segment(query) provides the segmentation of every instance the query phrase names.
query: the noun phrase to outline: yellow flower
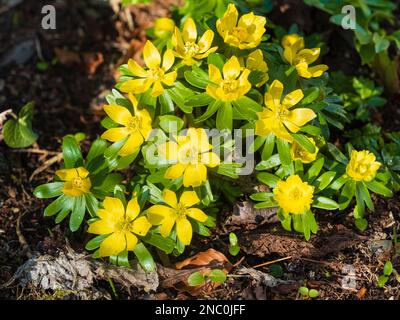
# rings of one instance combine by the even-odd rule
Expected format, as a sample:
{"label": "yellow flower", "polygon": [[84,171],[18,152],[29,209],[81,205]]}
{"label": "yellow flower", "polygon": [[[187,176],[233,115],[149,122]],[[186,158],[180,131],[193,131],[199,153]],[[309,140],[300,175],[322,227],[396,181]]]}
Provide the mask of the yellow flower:
{"label": "yellow flower", "polygon": [[308,108],[302,108],[290,109],[294,106],[304,97],[303,92],[299,89],[296,90],[286,95],[281,102],[284,85],[276,79],[271,85],[268,91],[265,95],[265,104],[267,107],[263,109],[263,111],[257,113],[259,119],[256,123],[256,134],[260,136],[265,136],[271,133],[279,138],[289,142],[293,142],[293,138],[288,131],[295,133],[299,131],[301,126],[302,126],[316,117],[314,111]]}
{"label": "yellow flower", "polygon": [[220,164],[220,159],[217,154],[211,152],[212,146],[209,144],[208,137],[204,129],[198,128],[189,128],[186,136],[177,136],[175,141],[166,142],[158,147],[158,153],[160,157],[172,163],[172,166],[168,168],[165,174],[165,178],[170,179],[177,179],[183,176],[183,185],[186,187],[197,187],[203,184],[207,179],[207,167],[213,168]]}
{"label": "yellow flower", "polygon": [[109,235],[100,245],[99,253],[101,257],[117,255],[125,251],[133,251],[138,241],[137,235],[141,236],[145,236],[151,227],[151,225],[145,216],[137,218],[141,210],[136,197],[129,201],[125,210],[124,206],[121,200],[117,198],[106,197],[103,203],[104,209],[98,209],[97,214],[99,220],[89,225],[88,232],[99,235]]}
{"label": "yellow flower", "polygon": [[376,158],[374,154],[366,150],[360,151],[352,150],[351,157],[346,169],[347,174],[355,181],[372,181],[381,165],[381,163],[376,161]]}
{"label": "yellow flower", "polygon": [[227,61],[223,67],[223,78],[220,71],[216,66],[209,64],[209,78],[212,83],[206,86],[206,92],[212,97],[217,100],[228,101],[233,101],[238,99],[248,93],[251,88],[251,83],[247,80],[251,70],[245,69],[242,73],[241,70],[240,64],[237,58],[234,56]]}
{"label": "yellow flower", "polygon": [[103,133],[101,137],[106,140],[113,142],[116,142],[128,138],[118,153],[121,156],[127,156],[136,152],[148,137],[152,129],[152,120],[147,110],[144,109],[140,110],[137,108],[138,102],[136,98],[131,94],[128,95],[134,108],[134,116],[127,108],[116,105],[105,105],[103,108],[107,114],[113,121],[122,126],[116,128],[112,128]]}
{"label": "yellow flower", "polygon": [[184,64],[190,66],[196,64],[198,60],[204,59],[217,50],[218,47],[211,48],[214,36],[214,32],[211,30],[207,30],[199,40],[197,43],[198,34],[197,33],[197,29],[195,23],[192,18],[187,18],[184,24],[182,35],[179,29],[175,27],[174,36],[173,34],[172,43],[175,48],[174,54],[178,57],[182,59]]}
{"label": "yellow flower", "polygon": [[168,48],[164,54],[161,65],[161,54],[151,41],[147,41],[144,48],[143,57],[148,70],[144,70],[137,62],[132,59],[129,60],[128,65],[130,72],[140,79],[129,80],[123,83],[120,90],[124,92],[130,92],[135,94],[144,93],[151,87],[153,88],[151,94],[154,98],[160,96],[164,91],[163,85],[172,86],[176,79],[178,72],[174,71],[167,73],[167,71],[173,66],[175,59],[173,52]]}
{"label": "yellow flower", "polygon": [[176,230],[178,238],[184,245],[189,245],[192,238],[192,226],[187,217],[189,217],[200,222],[205,222],[208,217],[203,211],[197,208],[190,208],[199,203],[200,200],[194,191],[187,191],[183,192],[178,203],[176,193],[167,189],[163,191],[163,200],[169,206],[159,205],[154,205],[148,209],[148,217],[150,222],[154,225],[161,225],[160,232],[163,237],[168,237],[170,234],[175,224],[176,224]]}
{"label": "yellow flower", "polygon": [[223,17],[217,20],[216,26],[219,33],[224,40],[224,42],[232,46],[242,49],[248,49],[257,47],[260,44],[262,37],[266,31],[265,27],[266,21],[265,17],[255,15],[251,12],[242,16],[238,22],[239,14],[234,4],[229,4],[228,8]]}
{"label": "yellow flower", "polygon": [[56,174],[61,180],[65,181],[62,191],[65,195],[75,197],[80,196],[84,194],[89,193],[92,185],[89,176],[89,171],[82,167],[67,169],[56,170]]}
{"label": "yellow flower", "polygon": [[303,163],[310,163],[314,161],[316,159],[319,149],[316,145],[314,139],[310,138],[309,139],[314,146],[315,147],[315,151],[314,153],[310,153],[296,142],[293,142],[292,146],[291,147],[291,158],[294,160],[299,160]]}
{"label": "yellow flower", "polygon": [[293,175],[288,177],[286,181],[279,181],[273,191],[275,199],[280,207],[287,213],[298,214],[302,214],[308,211],[310,208],[313,198],[314,187],[309,185],[307,182],[303,182],[298,175]]}
{"label": "yellow flower", "polygon": [[156,37],[161,38],[166,38],[172,35],[174,31],[175,26],[175,22],[171,19],[169,18],[160,18],[155,21],[154,26],[154,32]]}
{"label": "yellow flower", "polygon": [[261,82],[257,84],[257,87],[259,87],[266,83],[269,79],[268,70],[268,66],[266,62],[264,61],[264,57],[262,52],[260,49],[256,49],[258,50],[253,51],[248,57],[246,61],[246,68],[250,70],[251,71],[259,71],[263,73],[264,73],[263,78]]}
{"label": "yellow flower", "polygon": [[306,78],[320,77],[325,71],[329,69],[327,65],[318,65],[311,67],[308,66],[315,62],[318,58],[320,54],[320,48],[304,49],[304,39],[295,33],[291,35],[287,35],[283,38],[282,43],[284,50],[284,57],[289,64],[296,67],[299,76]]}

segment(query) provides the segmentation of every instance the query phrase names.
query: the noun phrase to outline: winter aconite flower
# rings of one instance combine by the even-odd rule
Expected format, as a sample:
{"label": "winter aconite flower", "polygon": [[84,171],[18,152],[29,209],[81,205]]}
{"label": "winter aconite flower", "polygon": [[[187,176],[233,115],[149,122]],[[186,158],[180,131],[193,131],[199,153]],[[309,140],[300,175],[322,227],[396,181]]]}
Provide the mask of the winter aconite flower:
{"label": "winter aconite flower", "polygon": [[257,16],[252,12],[244,15],[239,19],[239,14],[234,4],[229,4],[228,8],[224,15],[221,19],[218,19],[216,24],[218,32],[224,40],[224,42],[232,46],[242,49],[248,49],[257,47],[260,43],[262,38],[266,30],[265,27],[266,21],[265,17]]}
{"label": "winter aconite flower", "polygon": [[150,222],[154,225],[161,225],[160,232],[163,237],[168,237],[170,234],[175,224],[178,239],[185,245],[189,245],[192,238],[192,226],[188,218],[188,217],[201,222],[205,222],[208,217],[203,211],[197,208],[191,208],[200,202],[200,200],[194,191],[184,191],[181,196],[178,203],[176,193],[167,189],[163,191],[163,201],[169,206],[161,205],[154,205],[148,209],[148,217]]}
{"label": "winter aconite flower", "polygon": [[302,126],[316,117],[314,111],[308,108],[293,108],[304,96],[302,91],[298,89],[288,94],[282,99],[283,85],[280,81],[275,80],[271,85],[268,91],[265,95],[265,107],[262,112],[257,113],[259,119],[256,123],[256,134],[260,136],[266,136],[271,133],[279,138],[289,142],[293,142],[293,138],[289,132],[295,133],[299,131]]}
{"label": "winter aconite flower", "polygon": [[315,149],[316,150],[312,153],[309,152],[296,142],[293,142],[292,146],[291,147],[291,158],[294,160],[299,160],[303,163],[310,163],[314,161],[316,159],[319,149],[320,148],[316,147],[314,139],[310,138],[308,138],[311,142],[313,145]]}
{"label": "winter aconite flower", "polygon": [[145,216],[139,217],[140,211],[140,207],[136,197],[129,201],[125,210],[125,208],[121,200],[117,198],[106,197],[103,203],[104,209],[98,209],[97,214],[99,220],[96,221],[89,226],[88,232],[99,235],[109,235],[106,239],[102,241],[100,245],[99,254],[101,257],[117,255],[125,251],[133,251],[138,241],[137,235],[141,236],[145,236],[151,227],[151,225]]}
{"label": "winter aconite flower", "polygon": [[170,141],[157,147],[160,157],[173,164],[167,170],[165,174],[165,178],[170,179],[177,179],[183,176],[183,185],[186,187],[197,187],[203,184],[207,179],[207,167],[217,167],[220,163],[220,159],[217,154],[211,151],[212,146],[209,142],[208,137],[204,129],[198,128],[189,128],[186,136],[177,136],[175,141]]}
{"label": "winter aconite flower", "polygon": [[223,67],[223,77],[221,74],[220,70],[215,66],[211,64],[209,66],[209,78],[212,83],[206,86],[206,92],[212,97],[217,100],[228,101],[233,101],[238,99],[248,93],[251,88],[251,83],[247,80],[251,70],[245,69],[242,72],[239,60],[234,56],[227,61]]}
{"label": "winter aconite flower", "polygon": [[250,70],[251,71],[256,71],[261,73],[262,75],[262,79],[258,84],[257,82],[257,87],[259,87],[266,83],[269,79],[268,70],[268,66],[266,62],[264,61],[264,57],[262,52],[259,48],[251,53],[249,55],[246,60],[246,68]]}
{"label": "winter aconite flower", "polygon": [[122,92],[129,92],[135,94],[143,93],[152,87],[151,95],[154,97],[160,96],[164,91],[163,85],[172,86],[177,78],[177,72],[175,71],[168,72],[174,64],[175,58],[172,50],[167,49],[162,60],[160,53],[151,41],[147,41],[144,48],[143,55],[144,61],[147,67],[147,71],[137,64],[137,62],[132,59],[129,60],[128,65],[130,71],[134,76],[140,79],[129,80],[123,83],[120,88]]}
{"label": "winter aconite flower", "polygon": [[163,17],[165,18],[160,18],[155,21],[154,26],[154,33],[156,37],[163,39],[169,37],[173,34],[175,26],[175,22],[172,19]]}
{"label": "winter aconite flower", "polygon": [[297,214],[302,214],[310,210],[310,207],[313,200],[314,187],[309,185],[307,182],[303,182],[298,175],[293,175],[288,177],[286,181],[279,181],[273,191],[274,197],[278,204],[286,213]]}
{"label": "winter aconite flower", "polygon": [[121,156],[127,156],[136,152],[148,137],[152,129],[152,120],[147,110],[144,109],[138,110],[138,101],[131,93],[129,97],[134,109],[134,115],[125,107],[116,105],[105,105],[103,108],[107,114],[116,124],[121,125],[120,127],[112,128],[103,133],[101,137],[106,140],[113,142],[120,141],[126,139],[122,147],[118,153]]}
{"label": "winter aconite flower", "polygon": [[65,181],[64,185],[61,192],[68,196],[77,197],[90,192],[90,190],[92,185],[89,176],[89,171],[82,167],[66,169],[57,170],[56,175],[63,181]]}
{"label": "winter aconite flower", "polygon": [[217,50],[218,47],[211,48],[212,43],[214,38],[214,32],[211,30],[207,30],[199,40],[197,43],[197,39],[198,35],[197,30],[195,23],[192,18],[187,18],[184,24],[182,35],[179,29],[175,27],[174,36],[173,34],[172,42],[175,49],[174,53],[177,57],[181,58],[184,64],[190,66],[196,64],[198,60],[204,59]]}
{"label": "winter aconite flower", "polygon": [[304,49],[304,39],[296,34],[291,34],[284,37],[282,41],[282,45],[284,49],[284,58],[290,65],[295,66],[299,76],[306,78],[320,77],[327,69],[328,71],[328,66],[322,64],[310,67],[309,65],[315,62],[319,58],[320,52],[320,48]]}
{"label": "winter aconite flower", "polygon": [[376,161],[375,155],[370,152],[366,150],[360,151],[353,150],[351,154],[350,162],[348,164],[346,168],[347,173],[353,180],[358,181],[372,181],[375,177],[376,173],[380,167],[381,163]]}

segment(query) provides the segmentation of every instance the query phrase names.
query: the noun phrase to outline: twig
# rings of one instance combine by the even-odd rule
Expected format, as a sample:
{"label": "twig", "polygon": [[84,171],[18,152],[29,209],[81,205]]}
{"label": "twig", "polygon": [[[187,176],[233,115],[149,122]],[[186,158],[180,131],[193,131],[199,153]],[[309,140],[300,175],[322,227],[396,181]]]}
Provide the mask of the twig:
{"label": "twig", "polygon": [[63,155],[60,153],[47,160],[43,163],[43,165],[36,169],[32,174],[29,179],[29,181],[33,181],[31,180],[38,174],[45,170],[53,164],[62,160]]}
{"label": "twig", "polygon": [[36,154],[51,155],[56,155],[60,154],[60,152],[44,150],[40,149],[35,149],[29,148],[31,149],[17,149],[11,150],[12,152],[17,153],[32,153]]}
{"label": "twig", "polygon": [[245,258],[244,255],[240,260],[233,265],[233,269],[234,268],[241,264]]}
{"label": "twig", "polygon": [[21,231],[21,219],[25,214],[27,212],[23,212],[25,213],[19,215],[17,219],[16,228],[16,233],[20,244],[24,252],[26,252],[26,256],[29,258],[33,257],[32,256],[32,253],[28,244],[24,236]]}
{"label": "twig", "polygon": [[292,256],[288,256],[288,257],[283,258],[271,261],[266,262],[252,267],[252,268],[256,268],[268,265],[273,264],[277,262],[278,262],[290,259],[292,258]]}

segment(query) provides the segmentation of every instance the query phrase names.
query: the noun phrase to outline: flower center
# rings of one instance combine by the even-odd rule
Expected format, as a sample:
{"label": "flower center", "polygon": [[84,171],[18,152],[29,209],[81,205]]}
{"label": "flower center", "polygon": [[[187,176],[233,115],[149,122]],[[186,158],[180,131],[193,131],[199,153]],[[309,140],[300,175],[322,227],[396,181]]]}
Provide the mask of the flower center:
{"label": "flower center", "polygon": [[225,94],[233,93],[237,91],[239,85],[237,80],[223,80],[223,83],[222,81],[221,86]]}
{"label": "flower center", "polygon": [[131,228],[131,222],[123,218],[117,224],[116,228],[118,231],[125,232],[129,231]]}
{"label": "flower center", "polygon": [[184,51],[185,55],[192,57],[197,54],[199,50],[199,46],[196,43],[192,42],[186,42],[185,44]]}
{"label": "flower center", "polygon": [[176,213],[178,216],[178,218],[185,218],[187,213],[187,208],[181,204],[179,203],[176,208]]}
{"label": "flower center", "polygon": [[131,132],[137,131],[139,127],[139,119],[136,117],[132,117],[129,121],[127,125],[127,129]]}
{"label": "flower center", "polygon": [[235,27],[228,33],[232,36],[240,40],[244,40],[247,37],[248,33],[246,28],[240,27]]}
{"label": "flower center", "polygon": [[294,201],[296,201],[300,199],[301,199],[302,195],[302,191],[298,188],[296,187],[292,189],[289,194],[289,198]]}
{"label": "flower center", "polygon": [[153,68],[149,70],[150,74],[150,76],[149,77],[156,81],[160,80],[164,75],[164,71],[161,68],[157,67],[158,68]]}
{"label": "flower center", "polygon": [[78,189],[82,187],[83,182],[82,178],[78,177],[77,177],[72,180],[72,184],[73,188],[74,188]]}

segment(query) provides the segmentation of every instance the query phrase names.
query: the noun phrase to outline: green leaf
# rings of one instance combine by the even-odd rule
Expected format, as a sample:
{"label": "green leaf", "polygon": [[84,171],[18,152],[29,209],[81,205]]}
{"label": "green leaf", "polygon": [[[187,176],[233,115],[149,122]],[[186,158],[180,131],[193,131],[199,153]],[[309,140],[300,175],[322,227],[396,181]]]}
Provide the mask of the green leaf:
{"label": "green leaf", "polygon": [[103,155],[108,145],[106,141],[100,138],[97,138],[92,144],[89,150],[88,154],[86,158],[86,161],[89,163],[93,161],[97,158],[99,157],[103,158]]}
{"label": "green leaf", "polygon": [[233,112],[231,103],[228,102],[224,102],[218,110],[216,121],[216,125],[217,129],[222,130],[227,129],[232,130],[233,124]]}
{"label": "green leaf", "polygon": [[235,233],[231,232],[229,235],[229,237],[230,245],[235,246],[238,244],[238,239]]}
{"label": "green leaf", "polygon": [[64,209],[72,209],[73,202],[73,198],[63,195],[59,197],[47,206],[44,211],[44,216],[47,217],[52,216],[56,214]]}
{"label": "green leaf", "polygon": [[309,289],[306,287],[300,287],[299,290],[300,295],[304,296],[308,296],[309,292]]}
{"label": "green leaf", "polygon": [[80,148],[78,143],[74,137],[70,136],[66,136],[63,140],[62,147],[63,155],[63,159],[65,164],[65,168],[75,168],[83,165],[83,160]]}
{"label": "green leaf", "polygon": [[225,62],[224,61],[224,56],[218,53],[213,53],[208,56],[207,63],[209,65],[211,64],[217,66],[221,71],[223,67]]}
{"label": "green leaf", "polygon": [[314,153],[315,151],[315,147],[314,145],[309,138],[304,135],[300,134],[293,134],[293,133],[291,134],[295,141],[304,149],[310,153]]}
{"label": "green leaf", "polygon": [[365,231],[367,229],[368,225],[368,221],[364,218],[357,218],[359,219],[355,219],[355,225],[357,228],[357,229],[361,231]]}
{"label": "green leaf", "polygon": [[71,214],[69,224],[70,229],[72,232],[76,232],[79,228],[83,221],[85,215],[86,207],[86,203],[85,198],[84,196],[74,197],[74,203]]}
{"label": "green leaf", "polygon": [[280,154],[276,154],[272,156],[267,160],[264,160],[257,164],[255,168],[255,169],[259,171],[263,170],[267,170],[275,167],[280,165],[281,163],[281,161],[279,155]]}
{"label": "green leaf", "polygon": [[156,267],[154,260],[152,256],[148,250],[144,245],[143,243],[138,243],[135,247],[133,251],[138,260],[140,264],[146,272],[151,272],[155,271]]}
{"label": "green leaf", "polygon": [[329,172],[326,172],[319,177],[312,183],[316,188],[316,192],[319,192],[323,190],[327,187],[329,186],[329,185],[335,177],[336,176],[336,172],[332,171],[327,171]]}
{"label": "green leaf", "polygon": [[322,196],[317,196],[313,203],[313,207],[314,207],[327,210],[334,210],[339,209],[339,206],[337,202],[333,200]]}
{"label": "green leaf", "polygon": [[315,298],[319,296],[319,292],[318,291],[314,289],[310,289],[308,294],[310,298]]}
{"label": "green leaf", "polygon": [[167,89],[169,95],[176,105],[185,113],[192,113],[193,109],[192,107],[185,105],[185,102],[186,98],[193,95],[193,91],[188,88],[185,87],[182,83],[178,82],[176,82],[173,88]]}
{"label": "green leaf", "polygon": [[318,87],[311,87],[304,92],[304,98],[301,100],[300,105],[307,105],[313,102],[319,97],[320,93],[320,91]]}
{"label": "green leaf", "polygon": [[185,101],[185,105],[191,106],[194,107],[199,107],[209,105],[214,101],[216,100],[210,96],[206,93],[205,92],[203,93],[198,93],[190,97],[186,100]]}
{"label": "green leaf", "polygon": [[198,67],[194,66],[193,66],[191,71],[186,71],[184,74],[185,80],[193,86],[201,89],[205,89],[206,87],[210,82],[207,73]]}
{"label": "green leaf", "polygon": [[277,144],[278,152],[281,162],[283,165],[287,165],[291,164],[290,146],[289,143],[281,139],[278,139],[276,140]]}
{"label": "green leaf", "polygon": [[355,196],[356,186],[355,182],[351,180],[349,180],[344,186],[341,193],[339,197],[340,210],[344,210],[348,206],[350,202],[353,198]]}
{"label": "green leaf", "polygon": [[41,185],[35,188],[33,192],[34,195],[38,198],[44,199],[53,198],[58,196],[62,194],[62,190],[64,186],[64,182],[52,182],[54,183],[49,183]]}
{"label": "green leaf", "polygon": [[334,145],[330,143],[327,143],[327,146],[328,150],[335,160],[345,165],[347,165],[348,161],[345,155]]}
{"label": "green leaf", "polygon": [[167,254],[169,254],[173,252],[175,246],[175,242],[169,238],[165,238],[160,235],[153,233],[148,233],[146,236],[141,238],[142,241],[147,243],[153,246],[158,248],[163,251]]}
{"label": "green leaf", "polygon": [[373,37],[373,41],[375,45],[375,52],[378,53],[383,52],[383,51],[387,50],[390,45],[390,41],[388,40],[383,36],[377,33],[374,33]]}
{"label": "green leaf", "polygon": [[5,122],[3,129],[3,133],[4,141],[9,148],[23,148],[27,147],[31,145],[37,140],[38,136],[32,129],[32,121],[34,109],[34,104],[35,103],[31,102],[22,107],[17,119],[11,119]]}
{"label": "green leaf", "polygon": [[92,194],[91,193],[87,193],[83,196],[85,196],[86,206],[91,216],[94,217],[96,216],[99,205],[97,198]]}
{"label": "green leaf", "polygon": [[386,197],[391,197],[393,196],[393,192],[381,183],[377,181],[373,180],[375,181],[365,182],[365,183],[368,189],[374,193],[382,195]]}
{"label": "green leaf", "polygon": [[314,162],[307,172],[304,179],[310,183],[314,183],[313,182],[318,176],[320,172],[321,171],[325,161],[325,158],[321,157]]}
{"label": "green leaf", "polygon": [[264,172],[257,174],[257,179],[266,185],[272,188],[275,188],[277,184],[281,179],[278,177],[270,173]]}
{"label": "green leaf", "polygon": [[160,109],[160,114],[165,114],[172,113],[174,110],[174,104],[167,90],[164,90],[163,95],[162,93],[159,97]]}
{"label": "green leaf", "polygon": [[198,271],[193,273],[189,276],[187,281],[188,281],[189,286],[193,286],[193,287],[201,285],[203,285],[205,282],[204,276],[199,272]]}
{"label": "green leaf", "polygon": [[165,132],[170,133],[174,133],[179,132],[182,128],[184,124],[184,121],[180,118],[176,116],[170,115],[163,115],[165,116],[160,116],[159,119],[160,120],[159,125]]}
{"label": "green leaf", "polygon": [[393,270],[393,266],[391,262],[392,261],[387,261],[384,266],[384,275],[389,276],[392,274]]}
{"label": "green leaf", "polygon": [[210,103],[205,112],[198,118],[195,121],[196,124],[204,121],[208,119],[216,113],[222,105],[222,101],[215,100],[214,102]]}
{"label": "green leaf", "polygon": [[103,241],[104,240],[110,235],[107,234],[105,235],[99,235],[90,240],[87,244],[86,243],[85,249],[90,251],[92,250],[96,250],[100,245]]}
{"label": "green leaf", "polygon": [[264,146],[262,152],[261,157],[263,161],[266,160],[268,160],[272,155],[274,150],[276,138],[275,137],[273,134],[270,134],[266,137]]}
{"label": "green leaf", "polygon": [[269,192],[257,192],[259,193],[255,193],[251,195],[250,194],[250,198],[255,201],[270,201],[273,197],[273,193]]}
{"label": "green leaf", "polygon": [[230,255],[235,256],[237,256],[240,251],[240,247],[236,245],[237,246],[229,246],[229,251]]}
{"label": "green leaf", "polygon": [[374,211],[374,206],[372,201],[368,190],[366,186],[363,182],[359,183],[356,183],[356,191],[360,196],[362,200],[367,206],[371,211]]}
{"label": "green leaf", "polygon": [[384,287],[387,282],[389,278],[388,277],[384,275],[380,275],[378,279],[378,287],[382,288],[383,287]]}
{"label": "green leaf", "polygon": [[208,277],[212,282],[217,283],[223,283],[225,282],[227,277],[226,276],[225,272],[219,269],[213,269],[209,275],[208,276]]}

